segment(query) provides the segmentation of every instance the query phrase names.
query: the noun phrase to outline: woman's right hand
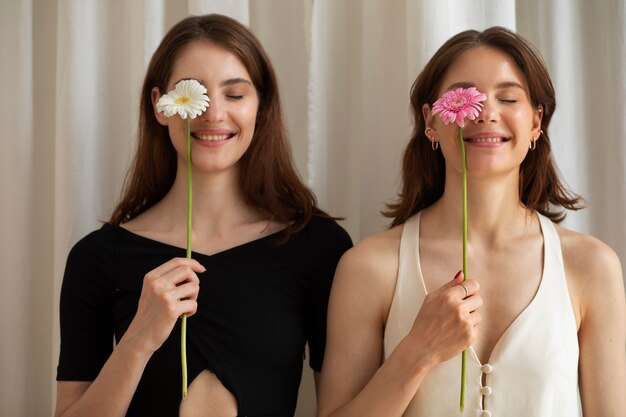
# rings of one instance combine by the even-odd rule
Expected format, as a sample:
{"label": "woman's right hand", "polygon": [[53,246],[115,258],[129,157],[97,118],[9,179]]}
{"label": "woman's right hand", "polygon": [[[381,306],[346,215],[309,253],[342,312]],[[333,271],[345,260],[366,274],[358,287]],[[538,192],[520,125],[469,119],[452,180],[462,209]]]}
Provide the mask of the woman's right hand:
{"label": "woman's right hand", "polygon": [[[337,267],[329,302],[327,342],[319,390],[318,417],[375,416],[402,416],[428,372],[439,362],[452,358],[471,344],[480,316],[476,310],[483,302],[477,294],[480,285],[474,280],[463,281],[462,274],[426,296],[420,310],[415,305],[411,310],[415,318],[411,328],[401,340],[396,339],[406,332],[404,323],[388,317],[396,293],[399,264],[398,256],[403,228],[397,227],[380,234],[366,238],[343,255]],[[468,290],[467,299],[463,284]],[[389,326],[397,326],[395,331]]]}
{"label": "woman's right hand", "polygon": [[125,339],[133,338],[145,353],[151,354],[159,348],[169,336],[178,318],[184,314],[191,316],[196,312],[199,287],[199,279],[196,274],[207,270],[195,260],[184,258],[175,258],[148,272],[144,277],[142,289],[137,311],[125,335]]}
{"label": "woman's right hand", "polygon": [[55,416],[86,416],[94,415],[121,416],[125,415],[149,358],[160,347],[170,334],[178,318],[183,314],[192,315],[196,312],[199,287],[198,273],[205,272],[205,268],[195,260],[183,258],[174,258],[145,274],[137,311],[129,327],[94,381],[60,381],[57,386],[57,403]]}
{"label": "woman's right hand", "polygon": [[451,282],[447,283],[437,290],[427,294],[407,338],[416,346],[418,356],[431,358],[433,364],[445,361],[457,355],[471,345],[475,336],[475,328],[481,320],[480,314],[477,310],[482,304],[482,299],[478,293],[480,286],[477,280],[470,279],[463,281],[463,274],[460,270]]}

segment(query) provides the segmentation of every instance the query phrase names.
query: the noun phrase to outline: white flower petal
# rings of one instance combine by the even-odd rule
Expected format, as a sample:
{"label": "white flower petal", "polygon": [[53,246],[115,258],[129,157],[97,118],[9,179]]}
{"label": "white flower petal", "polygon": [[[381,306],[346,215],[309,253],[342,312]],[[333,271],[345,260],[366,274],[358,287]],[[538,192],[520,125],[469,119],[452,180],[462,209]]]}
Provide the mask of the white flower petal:
{"label": "white flower petal", "polygon": [[[162,112],[167,118],[177,113],[184,119],[188,117],[193,119],[205,111],[209,105],[210,100],[206,94],[207,89],[196,80],[183,80],[177,83],[174,89],[161,97],[157,103],[157,111]],[[189,100],[182,100],[182,103],[178,101],[181,97]]]}
{"label": "white flower petal", "polygon": [[172,98],[172,97],[166,94],[166,95],[161,96],[157,103],[157,111],[162,112],[166,109],[174,104],[175,104],[175,102]]}

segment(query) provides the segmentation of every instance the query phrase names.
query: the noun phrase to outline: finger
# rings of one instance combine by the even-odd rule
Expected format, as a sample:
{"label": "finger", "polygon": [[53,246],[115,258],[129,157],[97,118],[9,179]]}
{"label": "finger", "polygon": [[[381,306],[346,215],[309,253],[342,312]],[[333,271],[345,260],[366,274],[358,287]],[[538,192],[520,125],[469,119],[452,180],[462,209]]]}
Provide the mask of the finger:
{"label": "finger", "polygon": [[[468,278],[464,281],[461,282],[457,285],[464,285],[468,292],[467,297],[471,296],[477,293],[480,289],[480,285],[478,281],[477,280]],[[460,289],[464,291],[462,288]]]}
{"label": "finger", "polygon": [[164,275],[173,270],[183,265],[187,266],[193,270],[193,271],[201,273],[206,271],[206,268],[197,261],[193,259],[185,258],[174,258],[147,273],[146,275],[147,278],[149,274],[150,277],[157,278]]}
{"label": "finger", "polygon": [[195,283],[186,283],[176,287],[172,294],[173,299],[177,300],[188,299],[196,300],[199,292],[199,285]]}
{"label": "finger", "polygon": [[165,285],[169,287],[173,287],[181,285],[187,282],[193,282],[199,284],[199,279],[195,272],[187,265],[182,265],[168,272],[161,277]]}
{"label": "finger", "polygon": [[473,312],[477,310],[482,306],[483,302],[483,300],[480,294],[474,294],[463,300],[463,305],[465,310],[469,312]]}
{"label": "finger", "polygon": [[436,291],[444,291],[453,287],[464,281],[463,280],[464,276],[462,270],[459,270],[455,275],[453,279],[445,284]]}
{"label": "finger", "polygon": [[149,292],[155,296],[163,296],[172,297],[169,299],[175,299],[172,293],[177,287],[187,283],[191,283],[196,286],[199,286],[199,278],[189,267],[185,266],[173,270],[162,276],[154,278],[148,275],[144,278],[143,291]]}
{"label": "finger", "polygon": [[455,291],[459,294],[459,298],[463,299],[463,300],[469,297],[470,295],[468,287],[464,282],[462,282],[455,286]]}
{"label": "finger", "polygon": [[180,301],[179,301],[176,307],[179,312],[178,316],[183,316],[181,315],[185,314],[189,317],[195,314],[197,310],[197,302],[194,300],[182,300]]}
{"label": "finger", "polygon": [[473,311],[475,312],[470,313],[469,320],[471,324],[475,327],[482,321],[482,317],[478,311]]}

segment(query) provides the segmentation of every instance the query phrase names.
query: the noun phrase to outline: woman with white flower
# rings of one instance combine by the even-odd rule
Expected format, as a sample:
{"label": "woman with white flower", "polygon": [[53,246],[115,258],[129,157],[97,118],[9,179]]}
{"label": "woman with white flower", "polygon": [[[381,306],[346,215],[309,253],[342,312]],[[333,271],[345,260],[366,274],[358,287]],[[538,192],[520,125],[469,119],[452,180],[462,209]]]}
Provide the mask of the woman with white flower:
{"label": "woman with white flower", "polygon": [[313,194],[301,181],[294,169],[286,137],[275,76],[270,62],[257,39],[243,25],[222,15],[188,17],[173,27],[156,50],[148,68],[142,92],[138,149],[121,199],[109,222],[77,243],[69,255],[61,295],[61,350],[59,362],[56,416],[218,416],[255,415],[292,416],[295,410],[305,344],[309,345],[309,366],[319,372],[324,352],[327,300],[337,260],[352,245],[348,234],[316,206]]}
{"label": "woman with white flower", "polygon": [[[563,209],[576,210],[582,208],[581,198],[567,190],[559,178],[551,155],[548,128],[555,106],[554,88],[541,57],[524,38],[506,29],[495,26],[483,32],[465,31],[449,39],[428,62],[410,90],[415,129],[404,155],[402,190],[387,214],[393,218],[391,229],[362,241],[342,257],[337,269],[330,300],[327,349],[321,378],[318,416],[446,417],[455,416],[626,416],[626,353],[626,306],[620,261],[614,252],[599,240],[558,226],[565,216]],[[469,273],[475,280],[445,282],[460,269],[466,245]],[[467,176],[467,210],[463,208],[464,172]],[[459,393],[462,389],[461,368],[466,373],[459,415]],[[467,224],[467,238],[465,242],[462,224]],[[465,367],[460,352],[467,350]],[[476,104],[476,115],[469,111]]]}

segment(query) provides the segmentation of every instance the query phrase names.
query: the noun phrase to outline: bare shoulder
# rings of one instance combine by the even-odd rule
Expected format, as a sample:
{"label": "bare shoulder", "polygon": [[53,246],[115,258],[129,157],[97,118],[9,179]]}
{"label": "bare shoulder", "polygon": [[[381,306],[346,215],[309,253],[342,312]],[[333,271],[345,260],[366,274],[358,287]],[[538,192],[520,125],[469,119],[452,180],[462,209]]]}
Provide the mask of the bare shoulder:
{"label": "bare shoulder", "polygon": [[610,276],[617,279],[621,274],[621,266],[620,261],[615,251],[602,241],[592,236],[570,230],[560,226],[556,226],[561,242],[562,250],[565,264],[570,267],[570,272],[581,273],[589,278],[595,277]]}
{"label": "bare shoulder", "polygon": [[569,285],[572,286],[579,301],[582,314],[589,305],[615,295],[620,293],[623,298],[624,288],[621,263],[615,251],[602,241],[592,236],[570,230],[556,225],[561,242],[565,271]]}
{"label": "bare shoulder", "polygon": [[368,279],[380,279],[387,280],[390,273],[394,276],[397,269],[399,249],[403,226],[398,226],[391,229],[365,238],[344,254],[340,262],[340,267],[354,272],[358,272]]}
{"label": "bare shoulder", "polygon": [[340,297],[347,302],[346,298],[352,298],[355,303],[371,307],[378,306],[377,311],[385,316],[392,299],[397,275],[399,250],[403,226],[398,226],[391,229],[366,238],[361,241],[343,255],[338,265],[333,285],[333,296]]}

